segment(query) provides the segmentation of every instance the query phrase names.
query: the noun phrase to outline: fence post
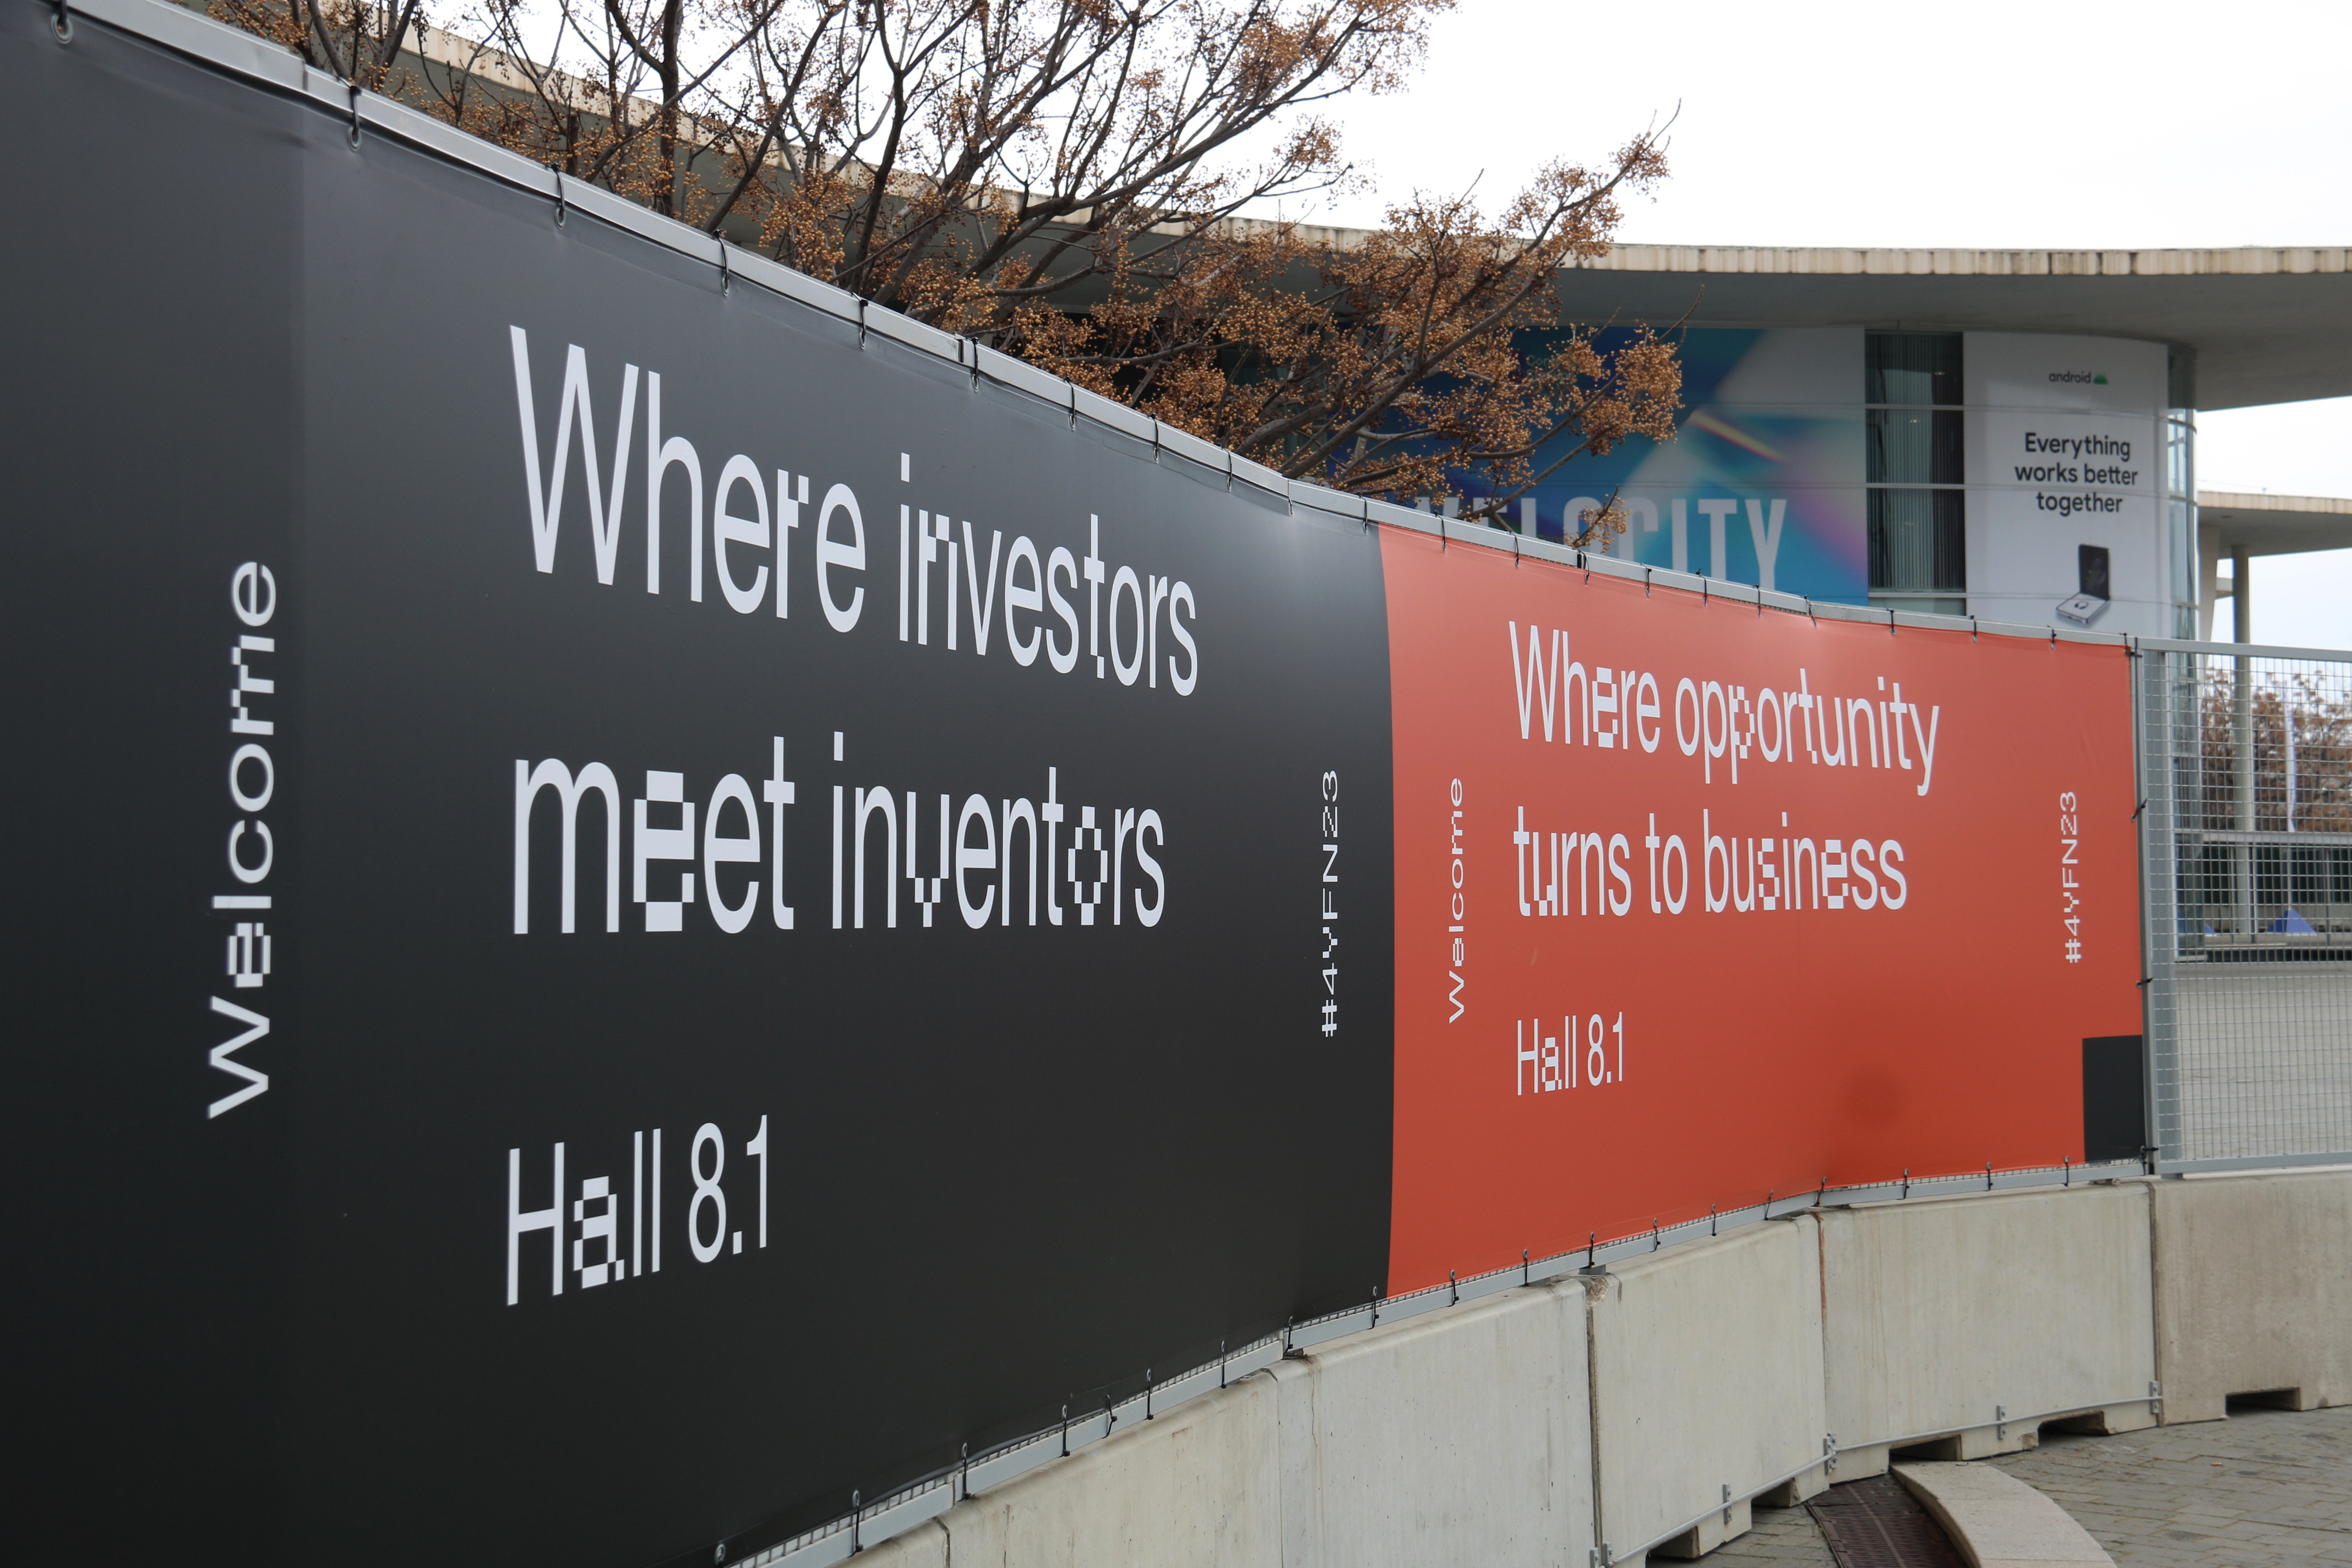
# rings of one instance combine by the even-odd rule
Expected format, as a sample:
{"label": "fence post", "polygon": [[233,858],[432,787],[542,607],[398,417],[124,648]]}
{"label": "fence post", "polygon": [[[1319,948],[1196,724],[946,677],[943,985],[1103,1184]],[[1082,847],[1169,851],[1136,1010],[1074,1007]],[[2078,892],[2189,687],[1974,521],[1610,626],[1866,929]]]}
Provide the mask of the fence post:
{"label": "fence post", "polygon": [[2196,655],[2143,648],[2135,663],[2137,751],[2136,771],[2142,874],[2144,1110],[2147,1130],[2144,1141],[2158,1151],[2158,1160],[2180,1158],[2178,1078],[2177,964],[2182,942],[2180,924],[2184,913],[2179,889],[2182,795],[2182,704],[2189,704],[2187,736],[2196,738]]}

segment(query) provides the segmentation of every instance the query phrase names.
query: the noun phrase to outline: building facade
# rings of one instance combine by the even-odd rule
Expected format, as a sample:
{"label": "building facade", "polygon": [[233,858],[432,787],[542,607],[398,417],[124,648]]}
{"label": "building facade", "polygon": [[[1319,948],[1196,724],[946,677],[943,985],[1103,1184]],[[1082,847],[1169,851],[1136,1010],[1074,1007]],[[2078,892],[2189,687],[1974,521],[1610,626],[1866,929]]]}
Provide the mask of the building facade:
{"label": "building facade", "polygon": [[2195,509],[2193,411],[2175,397],[2178,371],[2167,344],[2113,337],[2035,332],[1875,331],[1862,327],[1696,328],[1684,334],[1685,418],[1675,443],[1632,442],[1605,456],[1577,458],[1517,503],[1513,521],[1547,537],[1572,536],[1583,519],[1613,497],[1628,524],[1610,550],[1639,563],[1846,604],[1868,604],[2022,624],[2062,624],[2160,637],[2195,637],[2200,582]]}

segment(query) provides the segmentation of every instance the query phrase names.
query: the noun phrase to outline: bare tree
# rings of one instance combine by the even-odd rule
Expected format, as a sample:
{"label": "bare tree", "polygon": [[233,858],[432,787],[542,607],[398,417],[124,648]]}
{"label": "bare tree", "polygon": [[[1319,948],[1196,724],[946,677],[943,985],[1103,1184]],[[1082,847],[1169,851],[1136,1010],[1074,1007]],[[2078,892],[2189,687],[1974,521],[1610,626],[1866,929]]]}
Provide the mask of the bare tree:
{"label": "bare tree", "polygon": [[404,50],[412,47],[412,36],[421,14],[421,0],[396,0],[389,6],[356,4],[350,0],[215,0],[212,14],[292,49],[316,67],[365,89],[384,92],[395,80],[395,68]]}
{"label": "bare tree", "polygon": [[[972,336],[1285,472],[1367,494],[1484,494],[1469,515],[1493,517],[1567,458],[1673,435],[1681,376],[1673,343],[1641,327],[1615,336],[1559,321],[1556,270],[1605,251],[1628,195],[1651,190],[1666,174],[1663,132],[1644,132],[1593,168],[1556,162],[1490,222],[1466,195],[1398,203],[1381,229],[1348,236],[1244,215],[1300,206],[1361,183],[1328,114],[1335,100],[1393,92],[1423,61],[1430,20],[1453,0],[472,0],[447,34],[428,26],[416,0],[214,0],[223,15],[303,50],[320,67],[427,106],[454,123],[919,319]],[[1605,546],[1623,521],[1613,503],[1578,521],[1582,541]]]}

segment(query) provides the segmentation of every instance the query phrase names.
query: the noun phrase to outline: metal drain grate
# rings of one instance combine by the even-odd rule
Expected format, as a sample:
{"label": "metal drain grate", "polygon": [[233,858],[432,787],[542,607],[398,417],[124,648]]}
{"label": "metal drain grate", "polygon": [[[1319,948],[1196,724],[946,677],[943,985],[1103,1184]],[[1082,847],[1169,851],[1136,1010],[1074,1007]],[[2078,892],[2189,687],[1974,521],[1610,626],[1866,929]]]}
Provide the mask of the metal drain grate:
{"label": "metal drain grate", "polygon": [[1884,1475],[1832,1487],[1806,1502],[1840,1568],[1966,1568],[1963,1560],[1939,1526],[1892,1475]]}

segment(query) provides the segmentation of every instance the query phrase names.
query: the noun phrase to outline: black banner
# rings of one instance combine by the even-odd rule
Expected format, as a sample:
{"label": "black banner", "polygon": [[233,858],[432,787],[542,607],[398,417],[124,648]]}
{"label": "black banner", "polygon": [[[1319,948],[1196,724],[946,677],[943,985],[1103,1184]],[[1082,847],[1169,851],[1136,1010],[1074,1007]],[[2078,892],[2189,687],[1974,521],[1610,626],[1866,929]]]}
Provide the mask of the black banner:
{"label": "black banner", "polygon": [[27,726],[5,780],[17,1279],[18,1538],[87,1552],[171,1538],[215,1557],[638,1565],[801,1525],[1084,1397],[1375,1290],[1387,1273],[1392,1089],[1390,679],[1378,541],[667,249],[488,177],[89,22],[61,47],[44,7],[0,13],[14,242],[4,249],[5,636]]}

